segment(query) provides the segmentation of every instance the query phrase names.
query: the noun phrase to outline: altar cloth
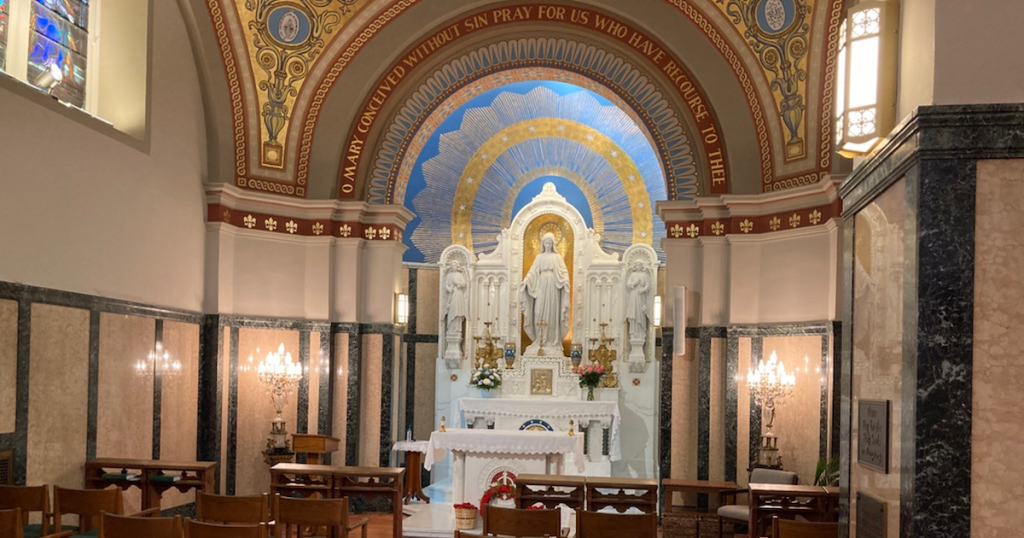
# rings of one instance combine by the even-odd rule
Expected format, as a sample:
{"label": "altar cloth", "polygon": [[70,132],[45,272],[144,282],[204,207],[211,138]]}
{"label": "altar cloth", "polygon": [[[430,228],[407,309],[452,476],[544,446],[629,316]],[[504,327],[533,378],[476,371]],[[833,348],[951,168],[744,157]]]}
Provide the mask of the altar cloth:
{"label": "altar cloth", "polygon": [[434,431],[429,440],[423,467],[429,471],[434,463],[443,459],[445,450],[460,452],[529,455],[564,454],[573,453],[577,471],[582,474],[585,469],[585,459],[582,435],[571,436],[562,432],[548,432],[504,430],[454,429],[444,432]]}
{"label": "altar cloth", "polygon": [[555,418],[574,419],[578,425],[584,425],[588,422],[605,420],[611,417],[608,452],[611,461],[619,461],[622,457],[620,434],[621,417],[618,402],[614,401],[546,400],[509,399],[505,398],[474,398],[464,397],[457,400],[456,411],[460,421],[460,425],[464,425],[463,417],[466,412],[479,415],[514,417],[526,419],[543,418]]}

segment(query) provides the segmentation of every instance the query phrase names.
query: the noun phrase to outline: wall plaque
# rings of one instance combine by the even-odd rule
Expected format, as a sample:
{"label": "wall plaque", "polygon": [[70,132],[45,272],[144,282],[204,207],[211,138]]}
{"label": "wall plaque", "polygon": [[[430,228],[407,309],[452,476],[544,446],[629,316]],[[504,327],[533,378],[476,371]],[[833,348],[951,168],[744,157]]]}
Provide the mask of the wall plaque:
{"label": "wall plaque", "polygon": [[886,538],[887,534],[887,515],[886,504],[887,503],[858,491],[856,505],[856,538]]}
{"label": "wall plaque", "polygon": [[862,465],[879,470],[884,473],[889,473],[889,451],[890,401],[859,400],[858,409],[858,462]]}

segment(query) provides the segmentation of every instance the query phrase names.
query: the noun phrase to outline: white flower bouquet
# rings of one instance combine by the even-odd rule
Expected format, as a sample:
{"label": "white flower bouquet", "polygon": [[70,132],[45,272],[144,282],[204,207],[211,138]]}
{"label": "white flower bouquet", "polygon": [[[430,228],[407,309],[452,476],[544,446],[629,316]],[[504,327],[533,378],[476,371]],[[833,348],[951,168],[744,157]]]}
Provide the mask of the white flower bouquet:
{"label": "white flower bouquet", "polygon": [[492,390],[501,387],[502,378],[499,370],[490,368],[486,365],[480,365],[472,371],[469,385],[484,390]]}

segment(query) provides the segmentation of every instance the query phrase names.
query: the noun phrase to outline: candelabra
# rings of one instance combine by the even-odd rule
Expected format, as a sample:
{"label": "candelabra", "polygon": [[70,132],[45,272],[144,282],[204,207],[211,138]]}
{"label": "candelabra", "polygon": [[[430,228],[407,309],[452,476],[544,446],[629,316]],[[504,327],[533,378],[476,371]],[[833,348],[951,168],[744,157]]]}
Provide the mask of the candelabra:
{"label": "candelabra", "polygon": [[611,348],[615,339],[606,337],[605,331],[608,323],[602,323],[599,325],[601,330],[600,339],[594,338],[590,338],[591,345],[588,351],[588,359],[592,362],[600,363],[606,373],[601,382],[601,386],[607,388],[614,388],[618,387],[618,380],[617,375],[614,370],[614,364],[617,359],[617,351]]}
{"label": "candelabra", "polygon": [[[498,368],[498,362],[504,355],[504,351],[500,344],[498,344],[499,338],[492,336],[491,331],[492,321],[484,321],[485,329],[485,334],[483,337],[475,336],[474,339],[477,344],[476,357],[478,363],[482,362],[488,367],[493,369]],[[481,339],[483,339],[484,345],[480,346]]]}
{"label": "candelabra", "polygon": [[267,385],[276,413],[267,443],[267,448],[264,453],[266,460],[270,463],[291,460],[292,454],[287,437],[286,423],[282,415],[288,394],[294,390],[303,374],[301,365],[293,361],[290,353],[286,353],[282,342],[277,352],[270,352],[259,364],[257,368],[258,379]]}
{"label": "candelabra", "polygon": [[748,389],[753,400],[763,409],[762,418],[766,420],[767,431],[761,436],[761,446],[759,451],[758,464],[769,467],[781,467],[781,458],[777,445],[778,439],[772,430],[775,415],[776,407],[783,404],[787,396],[791,395],[795,384],[795,374],[786,372],[783,363],[778,358],[774,350],[767,361],[759,360],[756,369],[748,369],[747,379]]}
{"label": "candelabra", "polygon": [[146,359],[141,359],[136,362],[135,366],[135,370],[138,375],[148,377],[152,376],[157,373],[164,377],[181,375],[183,368],[181,362],[175,359],[172,359],[168,351],[164,349],[161,342],[156,342],[154,349],[149,352]]}

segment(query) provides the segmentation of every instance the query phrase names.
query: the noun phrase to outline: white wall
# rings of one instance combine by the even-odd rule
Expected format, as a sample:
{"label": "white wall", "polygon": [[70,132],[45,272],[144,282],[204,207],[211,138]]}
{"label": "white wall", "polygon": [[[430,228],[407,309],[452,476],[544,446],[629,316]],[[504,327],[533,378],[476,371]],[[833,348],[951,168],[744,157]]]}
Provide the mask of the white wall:
{"label": "white wall", "polygon": [[205,130],[199,84],[184,22],[175,2],[155,1],[153,16],[150,141],[147,153],[21,95],[7,84],[0,86],[0,162],[0,280],[200,311],[203,291],[204,200],[201,184],[205,168]]}

